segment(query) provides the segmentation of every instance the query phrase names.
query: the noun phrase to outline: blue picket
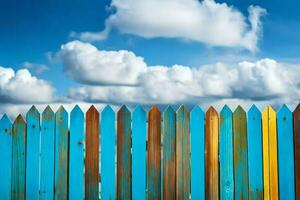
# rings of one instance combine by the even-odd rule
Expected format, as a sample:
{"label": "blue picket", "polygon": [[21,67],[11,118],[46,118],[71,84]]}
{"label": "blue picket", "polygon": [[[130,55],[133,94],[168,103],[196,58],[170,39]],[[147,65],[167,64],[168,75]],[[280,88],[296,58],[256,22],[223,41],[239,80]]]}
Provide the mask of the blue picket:
{"label": "blue picket", "polygon": [[253,105],[248,112],[247,122],[248,140],[248,160],[249,182],[249,199],[252,200],[256,200],[263,199],[263,184],[262,151],[262,128],[261,119],[262,121],[261,113],[255,105]]}
{"label": "blue picket", "polygon": [[115,148],[116,142],[115,144],[116,139],[115,120],[115,114],[111,107],[110,106],[106,106],[102,112],[101,115],[101,131],[100,129],[101,135],[101,190],[101,200],[106,200],[115,199],[116,188],[115,177],[116,179],[115,170]]}
{"label": "blue picket", "polygon": [[54,158],[55,136],[55,117],[54,113],[48,105],[45,110],[44,110],[42,114],[41,131],[41,140],[40,173],[40,199],[43,200],[53,199],[54,195]]}
{"label": "blue picket", "polygon": [[229,107],[225,105],[222,110],[220,114],[220,119],[219,146],[219,151],[220,173],[220,199],[223,200],[227,200],[234,199],[234,179],[233,156],[233,116],[232,112]]}
{"label": "blue picket", "polygon": [[7,115],[3,115],[3,116],[0,121],[0,139],[1,143],[0,148],[0,161],[4,161],[0,166],[0,175],[1,179],[0,190],[0,199],[5,199],[10,200],[11,198],[11,179],[12,159],[12,124]]}
{"label": "blue picket", "polygon": [[28,111],[26,116],[27,126],[27,143],[26,164],[26,199],[38,199],[39,197],[39,164],[40,132],[40,115],[38,111],[35,107],[36,106],[32,106],[30,110]]}
{"label": "blue picket", "polygon": [[190,121],[191,143],[191,199],[200,200],[204,200],[205,198],[205,136],[204,123],[205,113],[203,112],[199,106],[195,106],[191,112],[190,117]]}
{"label": "blue picket", "polygon": [[24,200],[25,198],[25,187],[26,179],[25,181],[26,163],[26,124],[22,116],[20,115],[19,114],[13,124],[12,137],[12,181],[11,199],[14,200]]}
{"label": "blue picket", "polygon": [[69,147],[69,152],[70,150],[69,157],[69,199],[74,199],[82,200],[84,197],[84,173],[83,175],[84,167],[84,141],[85,137],[84,130],[84,114],[77,104],[73,109],[70,114],[70,124]]}
{"label": "blue picket", "polygon": [[293,131],[293,116],[291,112],[285,104],[280,109],[277,114],[277,121],[278,155],[278,160],[279,182],[279,191],[280,199],[295,199],[295,191],[294,182],[295,184],[294,175],[294,154]]}
{"label": "blue picket", "polygon": [[68,114],[65,109],[61,106],[56,113],[55,118],[55,185],[54,192],[55,190],[54,196],[56,200],[65,199],[67,199],[68,183],[68,148],[69,144],[68,121]]}
{"label": "blue picket", "polygon": [[141,106],[137,106],[133,112],[132,117],[132,199],[134,200],[145,199],[146,197],[146,113]]}

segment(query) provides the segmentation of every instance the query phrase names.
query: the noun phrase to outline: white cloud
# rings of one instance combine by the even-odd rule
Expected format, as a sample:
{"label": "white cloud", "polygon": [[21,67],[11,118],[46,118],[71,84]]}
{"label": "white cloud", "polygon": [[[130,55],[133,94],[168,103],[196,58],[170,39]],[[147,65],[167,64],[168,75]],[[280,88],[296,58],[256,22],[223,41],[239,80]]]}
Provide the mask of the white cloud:
{"label": "white cloud", "polygon": [[44,80],[36,78],[36,77],[31,75],[28,69],[21,69],[15,72],[12,68],[6,68],[0,66],[0,95],[1,103],[13,103],[17,104],[26,103],[41,103],[50,102],[55,99],[54,94],[54,89],[50,83]]}
{"label": "white cloud", "polygon": [[51,69],[47,66],[48,65],[42,64],[32,63],[27,61],[23,63],[22,67],[29,69],[32,71],[33,71],[37,74],[41,74]]}
{"label": "white cloud", "polygon": [[69,98],[79,101],[120,104],[177,104],[181,103],[190,104],[202,103],[202,104],[228,100],[230,102],[239,100],[242,102],[248,101],[257,102],[267,102],[276,104],[287,103],[297,103],[300,92],[300,65],[295,65],[278,62],[272,59],[263,59],[252,62],[245,61],[233,64],[219,63],[195,67],[176,65],[170,67],[164,66],[148,66],[145,62],[143,58],[136,56],[133,52],[125,51],[102,51],[89,44],[77,41],[73,41],[63,46],[61,50],[58,54],[62,60],[67,74],[84,85],[69,90]]}
{"label": "white cloud", "polygon": [[[202,0],[204,1],[193,0],[112,0],[110,8],[115,10],[116,12],[108,17],[105,23],[105,29],[100,32],[85,32],[78,35],[80,39],[86,41],[93,41],[106,39],[112,29],[117,29],[123,33],[132,34],[148,38],[162,37],[169,38],[180,38],[200,42],[212,46],[239,47],[245,48],[251,51],[256,51],[258,42],[262,27],[261,18],[267,11],[259,6],[249,6],[248,10],[249,14],[248,18],[240,11],[235,8],[224,3],[218,3],[213,0]],[[74,32],[72,36],[76,35]]]}

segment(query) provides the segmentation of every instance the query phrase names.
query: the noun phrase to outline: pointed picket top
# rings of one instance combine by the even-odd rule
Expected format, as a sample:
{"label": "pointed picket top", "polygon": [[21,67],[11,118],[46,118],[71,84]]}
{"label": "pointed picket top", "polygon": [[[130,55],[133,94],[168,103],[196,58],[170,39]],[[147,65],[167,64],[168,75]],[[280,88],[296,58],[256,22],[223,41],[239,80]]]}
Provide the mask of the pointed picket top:
{"label": "pointed picket top", "polygon": [[300,111],[300,103],[299,103],[293,112],[295,113],[299,113]]}
{"label": "pointed picket top", "polygon": [[259,114],[261,114],[261,112],[254,103],[248,111],[249,116],[253,116]]}
{"label": "pointed picket top", "polygon": [[191,111],[191,115],[195,115],[196,113],[196,115],[199,114],[204,115],[204,111],[200,108],[201,107],[197,105],[193,107]]}
{"label": "pointed picket top", "polygon": [[72,115],[77,114],[81,114],[79,115],[83,114],[83,112],[79,106],[78,105],[74,105],[76,106],[72,109],[70,114]]}
{"label": "pointed picket top", "polygon": [[185,105],[181,105],[177,111],[177,113],[183,112],[184,113],[189,113],[189,111]]}
{"label": "pointed picket top", "polygon": [[163,112],[164,115],[171,114],[175,114],[175,110],[170,106],[167,106],[167,107]]}
{"label": "pointed picket top", "polygon": [[0,122],[0,127],[2,130],[0,131],[4,130],[2,131],[9,134],[12,132],[8,130],[11,129],[12,123],[8,116],[5,114],[4,114],[1,119]]}
{"label": "pointed picket top", "polygon": [[262,113],[264,114],[268,113],[269,115],[277,112],[272,108],[273,107],[269,105],[267,106],[266,106]]}
{"label": "pointed picket top", "polygon": [[33,105],[29,110],[26,115],[26,117],[31,116],[38,116],[40,114],[36,107]]}
{"label": "pointed picket top", "polygon": [[214,107],[212,106],[210,106],[206,113],[206,115],[216,115],[217,117],[218,113]]}
{"label": "pointed picket top", "polygon": [[89,109],[88,108],[87,113],[98,113],[98,111],[94,105],[91,105]]}
{"label": "pointed picket top", "polygon": [[222,114],[220,115],[227,115],[225,114],[229,115],[227,114],[232,114],[232,112],[230,108],[228,107],[230,106],[225,105],[222,109],[220,113]]}
{"label": "pointed picket top", "polygon": [[26,123],[22,115],[20,113],[15,120],[14,123],[14,124],[18,123],[25,124]]}
{"label": "pointed picket top", "polygon": [[43,118],[46,120],[50,120],[54,118],[54,114],[56,114],[54,112],[49,105],[44,109],[44,111],[42,113]]}
{"label": "pointed picket top", "polygon": [[133,115],[145,115],[146,113],[142,106],[138,105],[140,106],[135,107],[134,112],[133,110]]}
{"label": "pointed picket top", "polygon": [[151,113],[152,114],[157,113],[155,114],[160,114],[160,111],[156,105],[154,105],[154,107],[153,105],[149,111],[149,115]]}
{"label": "pointed picket top", "polygon": [[63,114],[67,113],[67,112],[63,105],[61,105],[56,112],[56,113],[60,113]]}
{"label": "pointed picket top", "polygon": [[122,105],[122,107],[118,110],[118,114],[130,114],[130,110],[128,109],[126,105]]}
{"label": "pointed picket top", "polygon": [[241,115],[241,116],[245,115],[246,117],[246,112],[245,111],[239,104],[238,107],[235,109],[234,114],[235,115]]}
{"label": "pointed picket top", "polygon": [[292,116],[292,112],[290,110],[286,105],[285,103],[278,111],[277,113],[277,117],[278,119],[282,118],[285,122],[286,121],[288,116],[289,120],[291,120]]}

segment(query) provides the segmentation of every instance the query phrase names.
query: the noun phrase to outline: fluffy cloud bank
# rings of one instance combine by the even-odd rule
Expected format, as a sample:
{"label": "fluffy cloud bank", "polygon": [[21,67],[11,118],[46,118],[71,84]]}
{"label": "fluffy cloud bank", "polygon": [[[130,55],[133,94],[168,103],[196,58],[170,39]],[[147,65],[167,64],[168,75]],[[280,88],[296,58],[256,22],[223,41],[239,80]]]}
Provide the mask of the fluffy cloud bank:
{"label": "fluffy cloud bank", "polygon": [[160,37],[173,38],[179,38],[186,39],[203,43],[213,46],[240,47],[253,51],[257,50],[257,45],[261,30],[261,18],[267,11],[259,6],[249,6],[248,10],[249,16],[247,17],[241,12],[235,8],[224,3],[218,3],[213,0],[202,0],[204,1],[193,0],[112,0],[110,8],[115,9],[115,13],[109,16],[105,23],[105,30],[96,33],[90,32],[84,32],[79,35],[81,40],[89,41],[102,40],[106,38],[112,29],[117,29],[123,33],[132,34],[148,38]]}
{"label": "fluffy cloud bank", "polygon": [[63,45],[58,55],[63,63],[65,72],[76,81],[83,85],[79,87],[70,89],[69,93],[69,97],[78,101],[121,104],[133,104],[137,103],[144,104],[177,104],[182,103],[191,104],[207,102],[214,102],[227,99],[231,99],[245,101],[264,101],[284,103],[295,103],[298,99],[300,92],[300,65],[295,65],[280,63],[272,59],[262,59],[255,62],[240,62],[233,65],[229,65],[225,63],[217,63],[214,65],[206,65],[192,68],[187,66],[175,65],[170,67],[164,66],[148,66],[142,57],[136,56],[133,52],[127,51],[103,51],[90,44],[77,41],[73,41]]}

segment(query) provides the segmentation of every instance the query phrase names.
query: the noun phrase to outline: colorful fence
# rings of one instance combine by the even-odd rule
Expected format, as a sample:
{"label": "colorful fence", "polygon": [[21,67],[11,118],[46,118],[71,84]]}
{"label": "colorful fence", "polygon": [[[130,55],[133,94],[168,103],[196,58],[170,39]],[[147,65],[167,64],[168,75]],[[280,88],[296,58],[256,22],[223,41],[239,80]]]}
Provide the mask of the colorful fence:
{"label": "colorful fence", "polygon": [[116,114],[108,105],[99,113],[93,106],[85,113],[77,106],[68,114],[62,106],[54,113],[49,106],[40,114],[34,106],[26,113],[26,123],[20,114],[12,124],[5,114],[0,121],[0,175],[1,179],[0,190],[0,199],[42,199],[103,199],[132,199],[136,200],[147,199],[247,199],[300,199],[300,105],[293,113],[284,105],[277,113],[269,106],[264,109],[262,113],[253,105],[247,114],[240,105],[233,113],[226,105],[219,114],[212,106],[205,113],[197,106],[190,111],[183,105],[176,112],[169,106],[162,112],[155,106],[147,113],[140,107],[135,108],[132,113],[123,105]]}

